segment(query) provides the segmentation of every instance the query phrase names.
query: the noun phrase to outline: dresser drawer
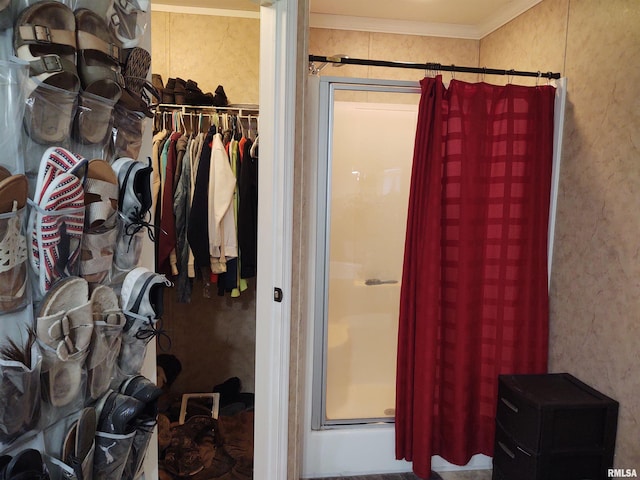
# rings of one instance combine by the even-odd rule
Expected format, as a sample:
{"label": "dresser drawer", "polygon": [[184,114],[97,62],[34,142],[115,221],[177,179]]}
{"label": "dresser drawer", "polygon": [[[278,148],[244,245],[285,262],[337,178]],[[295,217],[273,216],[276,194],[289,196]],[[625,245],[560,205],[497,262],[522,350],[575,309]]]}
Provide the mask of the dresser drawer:
{"label": "dresser drawer", "polygon": [[615,439],[618,405],[615,401],[605,396],[568,374],[549,374],[545,375],[501,375],[499,379],[496,421],[517,443],[531,452],[542,453],[601,449],[612,453]]}
{"label": "dresser drawer", "polygon": [[611,465],[602,453],[596,452],[571,452],[542,454],[530,452],[512,438],[498,425],[496,435],[493,462],[493,480],[602,480],[607,478],[607,470]]}

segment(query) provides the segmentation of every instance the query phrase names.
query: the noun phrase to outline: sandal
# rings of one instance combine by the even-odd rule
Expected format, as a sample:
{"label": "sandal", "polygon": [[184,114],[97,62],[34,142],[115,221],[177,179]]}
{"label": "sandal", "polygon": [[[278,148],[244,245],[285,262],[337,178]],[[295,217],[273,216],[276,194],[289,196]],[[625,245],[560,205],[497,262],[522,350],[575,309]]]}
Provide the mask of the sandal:
{"label": "sandal", "polygon": [[90,283],[101,283],[107,278],[112,266],[115,244],[118,232],[117,228],[118,196],[118,179],[110,164],[106,160],[95,159],[88,162],[87,176],[84,189],[85,197],[85,229],[82,241],[80,267],[80,275]]}
{"label": "sandal", "polygon": [[122,330],[125,322],[125,318],[119,305],[118,298],[112,288],[104,285],[99,285],[91,292],[91,297],[94,326],[89,355],[87,359],[88,379],[88,391],[92,399],[99,399],[109,388],[117,361],[120,350]]}
{"label": "sandal", "polygon": [[140,20],[144,20],[144,15],[149,9],[150,0],[114,0],[110,2],[107,12],[107,17],[110,21],[110,26],[115,36],[124,48],[132,48],[137,46],[145,31],[146,27]]}
{"label": "sandal", "polygon": [[125,85],[125,89],[121,98],[119,105],[132,112],[139,112],[149,118],[153,118],[152,108],[158,105],[162,100],[162,95],[151,82],[147,80],[151,65],[151,55],[147,50],[138,47],[129,50],[123,63],[123,74]]}
{"label": "sandal", "polygon": [[88,284],[84,279],[77,277],[69,277],[57,282],[44,298],[36,319],[36,334],[43,356],[42,372],[44,376],[43,388],[50,404],[55,407],[61,407],[69,404],[81,395],[82,371],[92,336],[93,324]]}
{"label": "sandal", "polygon": [[27,203],[28,183],[25,175],[12,175],[4,168],[0,168],[0,235],[2,239],[0,243],[0,313],[6,313],[23,307],[26,303],[27,266],[26,262],[27,256],[26,240],[22,230],[22,210]]}
{"label": "sandal", "polygon": [[103,17],[88,9],[82,8],[75,11],[77,30],[78,62],[78,68],[83,90],[80,96],[79,112],[76,118],[76,136],[79,141],[86,144],[94,144],[104,142],[110,130],[113,108],[122,94],[123,79],[120,70],[120,49],[116,44]]}
{"label": "sandal", "polygon": [[58,1],[42,1],[24,9],[17,18],[14,30],[14,49],[17,57],[28,62],[30,67],[29,99],[26,103],[29,107],[25,113],[25,122],[28,133],[35,142],[46,144],[62,143],[69,135],[75,104],[75,99],[80,88],[80,84],[75,63],[76,45],[76,24],[74,15],[70,8]]}
{"label": "sandal", "polygon": [[74,154],[65,149],[59,147],[46,149],[41,161],[36,185],[34,202],[29,201],[31,208],[27,230],[30,232],[32,245],[28,250],[32,268],[38,276],[38,288],[43,295],[49,290],[56,279],[73,274],[76,270],[84,224],[84,197],[83,180],[86,161],[83,157]]}

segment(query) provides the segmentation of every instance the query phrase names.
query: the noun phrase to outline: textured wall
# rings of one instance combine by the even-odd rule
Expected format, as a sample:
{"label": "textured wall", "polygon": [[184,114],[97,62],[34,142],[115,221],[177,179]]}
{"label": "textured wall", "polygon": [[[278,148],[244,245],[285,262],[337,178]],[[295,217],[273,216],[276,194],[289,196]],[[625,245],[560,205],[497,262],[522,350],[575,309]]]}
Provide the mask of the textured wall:
{"label": "textured wall", "polygon": [[[172,353],[181,361],[183,369],[172,389],[175,393],[194,393],[211,392],[213,387],[234,376],[240,378],[243,392],[255,392],[255,280],[250,280],[248,289],[237,298],[231,298],[229,294],[223,297],[217,295],[216,286],[212,285],[210,298],[203,297],[203,284],[199,281],[194,285],[191,304],[180,304],[175,301],[175,288],[167,289],[164,304],[163,327],[171,339],[171,349],[166,352],[158,349],[158,353]],[[161,347],[165,342],[160,339]]]}
{"label": "textured wall", "polygon": [[[196,80],[203,91],[214,91],[218,84],[223,85],[231,103],[258,103],[259,85],[259,19],[181,14],[152,11],[152,72],[161,74],[165,83],[170,76]],[[240,377],[244,391],[254,392],[255,383],[255,282],[251,280],[249,289],[236,299],[217,296],[214,284],[211,298],[205,299],[202,295],[203,284],[198,281],[194,288],[192,303],[187,305],[175,303],[173,288],[165,299],[164,327],[172,339],[171,353],[177,356],[183,364],[183,371],[173,388],[175,392],[208,392],[216,385],[233,376]]]}
{"label": "textured wall", "polygon": [[[471,40],[378,33],[311,28],[309,35],[309,53],[316,55],[335,55],[342,54],[355,58],[423,63],[429,62],[467,66],[478,66],[479,41]],[[425,72],[420,70],[349,65],[336,67],[328,66],[322,70],[321,75],[367,78],[381,78],[395,80],[419,80],[425,76]],[[476,76],[467,74],[456,74],[456,78],[464,80],[475,80]],[[445,74],[446,78],[451,74]]]}
{"label": "textured wall", "polygon": [[218,85],[223,85],[230,103],[241,104],[259,104],[259,19],[183,14],[152,11],[152,71],[161,75],[165,83],[171,77],[195,80],[204,92],[214,92]]}
{"label": "textured wall", "polygon": [[482,41],[480,63],[487,64],[498,58],[516,68],[560,70],[568,79],[568,101],[564,137],[551,290],[550,368],[553,372],[568,371],[619,401],[620,408],[615,465],[620,468],[640,468],[640,444],[638,440],[640,425],[640,376],[638,372],[638,344],[640,337],[640,269],[639,254],[640,222],[637,217],[640,204],[640,88],[640,6],[637,0],[546,0]]}

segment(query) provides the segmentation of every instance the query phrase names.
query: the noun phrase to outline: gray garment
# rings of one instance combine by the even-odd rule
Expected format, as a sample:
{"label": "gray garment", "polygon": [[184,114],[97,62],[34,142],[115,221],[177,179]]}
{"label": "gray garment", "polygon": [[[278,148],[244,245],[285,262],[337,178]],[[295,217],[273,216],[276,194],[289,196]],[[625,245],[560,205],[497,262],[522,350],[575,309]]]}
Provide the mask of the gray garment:
{"label": "gray garment", "polygon": [[191,204],[190,200],[191,194],[191,167],[189,143],[193,141],[191,138],[182,137],[178,142],[178,151],[184,150],[184,155],[181,164],[181,169],[174,193],[174,201],[173,205],[175,217],[176,235],[177,242],[176,247],[178,274],[176,283],[178,303],[190,303],[192,290],[192,281],[188,275],[189,245],[187,239],[187,226]]}

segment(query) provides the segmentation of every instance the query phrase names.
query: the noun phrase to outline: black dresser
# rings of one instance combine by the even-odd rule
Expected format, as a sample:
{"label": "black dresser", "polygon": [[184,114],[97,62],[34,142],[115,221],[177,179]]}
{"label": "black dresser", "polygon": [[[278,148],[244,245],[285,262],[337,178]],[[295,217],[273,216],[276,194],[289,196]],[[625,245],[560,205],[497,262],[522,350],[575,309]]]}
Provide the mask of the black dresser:
{"label": "black dresser", "polygon": [[607,469],[612,468],[615,445],[618,411],[618,402],[606,396],[567,373],[538,375],[499,375],[495,445],[493,463],[493,480],[604,480],[608,478]]}

